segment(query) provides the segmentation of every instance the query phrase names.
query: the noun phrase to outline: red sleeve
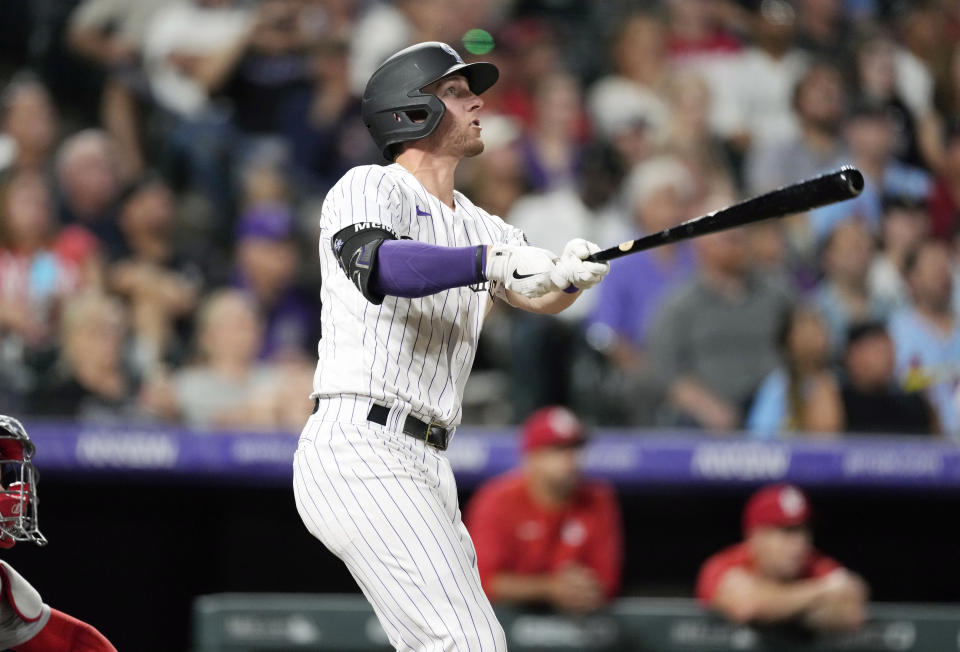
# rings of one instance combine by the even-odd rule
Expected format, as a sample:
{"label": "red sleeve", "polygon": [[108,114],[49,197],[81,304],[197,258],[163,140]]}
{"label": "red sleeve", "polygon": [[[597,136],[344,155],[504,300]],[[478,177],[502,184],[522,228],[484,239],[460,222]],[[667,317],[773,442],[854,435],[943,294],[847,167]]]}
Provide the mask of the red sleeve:
{"label": "red sleeve", "polygon": [[822,577],[842,567],[837,561],[816,551],[811,554],[811,559],[808,566],[809,570],[808,576],[811,578],[817,578]]}
{"label": "red sleeve", "polygon": [[13,648],[15,652],[48,652],[55,650],[62,652],[117,652],[116,648],[97,630],[92,626],[69,615],[51,608],[50,619],[41,631],[28,641]]}
{"label": "red sleeve", "polygon": [[475,547],[478,570],[483,588],[488,597],[493,601],[494,595],[490,583],[495,575],[503,570],[509,557],[509,543],[505,536],[505,506],[501,502],[498,495],[488,487],[480,488],[467,507],[465,521]]}
{"label": "red sleeve", "polygon": [[619,588],[621,579],[623,548],[621,516],[615,494],[608,486],[596,486],[594,501],[597,529],[592,535],[592,540],[585,562],[596,574],[604,589],[606,597],[610,599],[615,596]]}
{"label": "red sleeve", "polygon": [[711,605],[717,589],[725,574],[738,565],[731,562],[730,556],[725,551],[714,555],[707,559],[702,566],[699,573],[696,586],[696,597],[704,605]]}

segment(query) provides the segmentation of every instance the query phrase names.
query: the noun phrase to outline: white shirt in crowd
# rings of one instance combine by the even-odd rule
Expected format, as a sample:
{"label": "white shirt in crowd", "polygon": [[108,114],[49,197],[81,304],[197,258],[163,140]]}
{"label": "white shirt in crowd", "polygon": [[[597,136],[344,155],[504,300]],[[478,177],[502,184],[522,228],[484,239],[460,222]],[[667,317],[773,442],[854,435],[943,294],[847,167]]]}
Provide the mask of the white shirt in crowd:
{"label": "white shirt in crowd", "polygon": [[205,88],[170,61],[171,54],[181,54],[199,56],[211,55],[227,48],[243,35],[250,26],[254,17],[250,10],[233,4],[207,8],[191,2],[182,2],[162,8],[156,13],[150,23],[144,47],[144,66],[153,92],[158,102],[165,108],[183,117],[198,116],[209,104],[209,94]]}

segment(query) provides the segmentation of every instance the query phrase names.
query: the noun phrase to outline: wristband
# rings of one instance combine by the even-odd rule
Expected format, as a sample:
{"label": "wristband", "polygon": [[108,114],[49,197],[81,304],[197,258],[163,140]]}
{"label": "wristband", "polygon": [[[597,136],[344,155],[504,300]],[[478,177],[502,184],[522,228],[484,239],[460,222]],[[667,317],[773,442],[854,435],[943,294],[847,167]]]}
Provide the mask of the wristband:
{"label": "wristband", "polygon": [[487,245],[479,245],[476,250],[476,275],[477,281],[479,284],[488,280],[485,274]]}

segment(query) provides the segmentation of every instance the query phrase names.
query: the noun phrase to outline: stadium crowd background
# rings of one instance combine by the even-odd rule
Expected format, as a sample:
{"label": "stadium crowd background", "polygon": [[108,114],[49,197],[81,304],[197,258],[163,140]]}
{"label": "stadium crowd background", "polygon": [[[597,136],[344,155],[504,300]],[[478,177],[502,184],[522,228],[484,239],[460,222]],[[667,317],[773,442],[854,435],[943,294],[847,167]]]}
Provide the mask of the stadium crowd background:
{"label": "stadium crowd background", "polygon": [[465,402],[465,423],[511,424],[543,404],[568,404],[591,423],[749,430],[756,438],[813,432],[891,431],[959,436],[960,325],[955,314],[960,245],[960,10],[955,2],[862,0],[599,2],[564,0],[78,0],[4,0],[0,17],[0,411],[98,421],[179,420],[193,427],[298,432],[307,414],[319,324],[316,224],[325,191],[350,167],[379,160],[359,116],[359,95],[369,74],[389,54],[415,41],[442,39],[466,53],[462,36],[473,27],[490,31],[496,47],[479,57],[498,64],[502,81],[483,97],[484,155],[462,164],[457,185],[478,204],[524,229],[532,243],[556,250],[577,235],[608,246],[850,162],[866,173],[867,190],[853,202],[616,261],[609,279],[557,319],[497,310],[489,319]]}

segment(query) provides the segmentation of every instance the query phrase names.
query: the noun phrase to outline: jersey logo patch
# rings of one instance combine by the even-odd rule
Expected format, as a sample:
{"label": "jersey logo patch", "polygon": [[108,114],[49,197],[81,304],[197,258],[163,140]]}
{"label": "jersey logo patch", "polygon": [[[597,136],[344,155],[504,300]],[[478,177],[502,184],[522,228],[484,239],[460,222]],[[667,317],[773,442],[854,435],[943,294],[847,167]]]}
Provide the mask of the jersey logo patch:
{"label": "jersey logo patch", "polygon": [[423,210],[418,206],[416,206],[416,215],[419,216],[432,216],[432,215],[429,211],[425,211]]}
{"label": "jersey logo patch", "polygon": [[570,546],[578,546],[583,543],[586,538],[587,532],[586,528],[580,520],[573,519],[565,523],[562,528],[561,534],[561,538],[564,543]]}

